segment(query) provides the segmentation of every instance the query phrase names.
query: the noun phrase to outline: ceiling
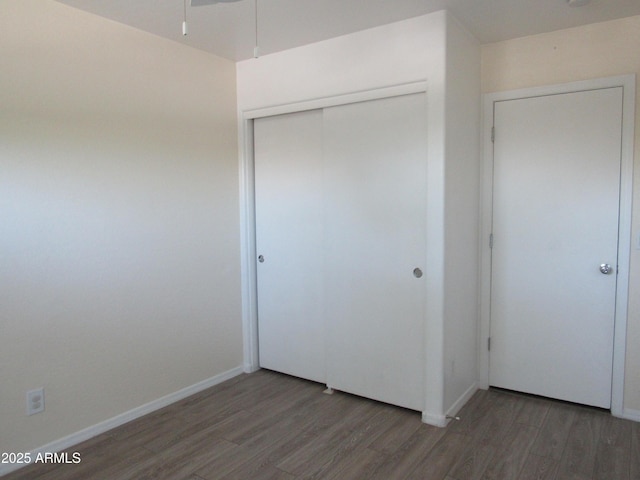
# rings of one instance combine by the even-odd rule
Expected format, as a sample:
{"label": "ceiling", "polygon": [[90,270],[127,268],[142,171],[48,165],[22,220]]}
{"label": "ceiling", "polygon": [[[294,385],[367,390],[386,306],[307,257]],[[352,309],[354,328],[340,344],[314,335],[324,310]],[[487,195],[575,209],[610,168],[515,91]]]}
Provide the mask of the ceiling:
{"label": "ceiling", "polygon": [[[570,7],[567,0],[258,0],[258,40],[261,55],[267,54],[378,26],[444,9],[451,11],[483,44],[640,14],[640,0],[593,0],[583,7]],[[255,2],[251,0],[197,7],[187,7],[188,35],[182,36],[184,0],[56,0],[63,3],[112,20],[236,61],[252,57],[255,40]]]}

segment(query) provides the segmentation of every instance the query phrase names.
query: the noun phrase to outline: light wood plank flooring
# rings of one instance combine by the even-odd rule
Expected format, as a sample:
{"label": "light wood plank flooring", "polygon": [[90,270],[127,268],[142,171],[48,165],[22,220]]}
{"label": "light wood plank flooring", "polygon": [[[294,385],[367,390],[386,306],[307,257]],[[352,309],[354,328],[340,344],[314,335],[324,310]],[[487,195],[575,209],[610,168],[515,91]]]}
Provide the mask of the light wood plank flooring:
{"label": "light wood plank flooring", "polygon": [[461,420],[452,422],[446,429],[423,425],[417,413],[338,392],[326,396],[321,385],[263,370],[250,375],[243,375],[71,448],[68,452],[81,452],[81,463],[74,465],[33,465],[8,475],[2,480],[151,479],[199,480],[229,479],[248,480],[333,479],[394,480],[398,479],[445,480],[489,479],[544,480],[585,479],[640,480],[640,424],[615,418],[603,411],[502,391],[478,391],[460,413]]}

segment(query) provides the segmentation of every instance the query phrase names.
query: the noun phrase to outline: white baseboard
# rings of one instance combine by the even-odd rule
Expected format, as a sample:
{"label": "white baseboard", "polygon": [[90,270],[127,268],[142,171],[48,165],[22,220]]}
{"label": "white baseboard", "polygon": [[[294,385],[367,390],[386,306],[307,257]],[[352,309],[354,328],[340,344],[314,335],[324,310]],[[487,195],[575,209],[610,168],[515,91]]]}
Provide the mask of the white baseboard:
{"label": "white baseboard", "polygon": [[426,424],[438,427],[445,427],[447,424],[447,420],[446,415],[437,414],[433,414],[428,412],[422,412],[422,422]]}
{"label": "white baseboard", "polygon": [[431,425],[439,427],[445,427],[448,423],[470,399],[478,389],[478,383],[473,383],[452,405],[445,414],[435,414],[427,412],[422,412],[422,422]]}
{"label": "white baseboard", "polygon": [[631,420],[636,422],[640,422],[640,410],[639,410],[624,408],[622,414],[620,417],[626,419]]}
{"label": "white baseboard", "polygon": [[249,364],[245,363],[244,368],[244,373],[250,374],[248,373],[253,373],[261,369],[262,368],[258,365]]}
{"label": "white baseboard", "polygon": [[446,415],[449,417],[455,417],[461,409],[471,398],[479,388],[478,383],[473,383],[452,405],[447,411]]}
{"label": "white baseboard", "polygon": [[[162,397],[89,427],[35,449],[31,453],[31,457],[35,458],[39,453],[54,452],[60,452],[82,442],[157,410],[230,379],[243,373],[243,367],[240,366]],[[24,464],[0,464],[0,477],[25,466]]]}

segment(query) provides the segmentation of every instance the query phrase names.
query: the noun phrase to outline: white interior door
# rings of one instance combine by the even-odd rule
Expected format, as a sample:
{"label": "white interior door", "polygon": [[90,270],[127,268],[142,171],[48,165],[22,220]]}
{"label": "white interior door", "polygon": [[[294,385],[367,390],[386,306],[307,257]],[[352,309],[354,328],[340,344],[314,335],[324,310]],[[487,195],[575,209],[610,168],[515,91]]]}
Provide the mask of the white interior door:
{"label": "white interior door", "polygon": [[[622,114],[622,87],[495,102],[494,184],[491,318],[490,385],[606,408],[610,408],[616,282]],[[612,273],[601,273],[600,264],[611,264]]]}
{"label": "white interior door", "polygon": [[426,250],[426,179],[427,153],[426,94],[415,94],[329,108],[324,111],[325,211],[327,262],[326,268],[327,370],[327,384],[337,389],[417,410],[424,409],[424,278],[414,277],[414,269],[424,269]]}
{"label": "white interior door", "polygon": [[322,110],[315,110],[254,120],[256,225],[257,265],[259,360],[262,367],[325,383],[324,283],[323,272],[322,136]]}

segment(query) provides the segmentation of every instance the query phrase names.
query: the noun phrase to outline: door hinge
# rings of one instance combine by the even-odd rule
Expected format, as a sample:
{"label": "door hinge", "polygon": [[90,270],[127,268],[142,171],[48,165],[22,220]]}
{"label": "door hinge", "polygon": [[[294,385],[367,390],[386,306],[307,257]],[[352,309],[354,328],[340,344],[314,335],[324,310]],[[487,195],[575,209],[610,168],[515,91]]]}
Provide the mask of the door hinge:
{"label": "door hinge", "polygon": [[495,143],[495,126],[492,126],[491,131],[491,142],[494,143]]}
{"label": "door hinge", "polygon": [[493,247],[494,239],[493,234],[490,234],[489,237],[489,248],[492,249]]}
{"label": "door hinge", "polygon": [[489,352],[491,349],[491,337],[488,337],[487,346]]}

